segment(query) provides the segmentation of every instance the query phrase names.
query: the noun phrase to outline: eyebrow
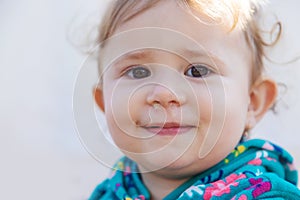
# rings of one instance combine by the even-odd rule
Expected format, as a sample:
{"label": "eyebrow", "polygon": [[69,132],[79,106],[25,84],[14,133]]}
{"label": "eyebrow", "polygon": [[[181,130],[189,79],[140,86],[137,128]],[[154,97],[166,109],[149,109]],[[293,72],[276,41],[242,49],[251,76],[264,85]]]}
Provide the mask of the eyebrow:
{"label": "eyebrow", "polygon": [[210,52],[206,50],[207,51],[201,50],[185,49],[184,48],[181,55],[189,55],[191,57],[199,57],[208,56],[212,56],[213,58],[217,58],[217,56]]}
{"label": "eyebrow", "polygon": [[152,50],[146,50],[142,49],[140,50],[136,50],[125,54],[120,57],[123,58],[136,60],[147,57],[153,57],[153,52],[150,51]]}
{"label": "eyebrow", "polygon": [[185,55],[183,56],[188,55],[188,56],[193,58],[204,57],[208,57],[213,61],[217,63],[215,64],[220,64],[224,66],[226,65],[222,59],[218,56],[215,54],[207,50],[205,50],[205,51],[201,49],[202,50],[197,50],[189,49],[185,48],[184,50],[183,48],[182,54],[179,55]]}
{"label": "eyebrow", "polygon": [[[213,54],[207,53],[203,52],[205,51],[200,51],[189,49],[185,49],[182,51],[170,51],[162,49],[158,49],[165,52],[174,54],[179,56],[185,58],[186,56],[187,55],[191,57],[207,56],[211,56]],[[121,56],[121,57],[129,59],[139,59],[147,57],[145,56],[151,57],[155,56],[152,54],[154,54],[153,49],[151,52],[151,49],[141,49],[139,50],[133,51],[125,54]]]}
{"label": "eyebrow", "polygon": [[128,53],[124,53],[124,54],[119,56],[113,63],[116,65],[118,65],[122,64],[122,65],[127,62],[136,62],[143,59],[150,59],[154,58],[153,52],[152,50],[152,53],[150,49],[140,49],[136,50],[130,51]]}
{"label": "eyebrow", "polygon": [[[170,51],[162,49],[158,49],[160,50],[169,53],[173,53],[178,56],[182,57],[183,59],[188,60],[191,58],[196,59],[194,58],[209,57],[211,61],[215,62],[216,65],[220,64],[224,66],[225,66],[225,64],[218,56],[207,50],[197,49],[199,50],[185,48],[177,51]],[[147,58],[153,58],[155,53],[156,52],[152,51],[156,49],[138,49],[125,54],[120,57],[121,59],[136,60]]]}
{"label": "eyebrow", "polygon": [[208,54],[204,53],[204,51],[195,50],[189,49],[185,49],[182,51],[183,55],[187,54],[193,57],[196,57],[200,55],[201,56],[206,55]]}

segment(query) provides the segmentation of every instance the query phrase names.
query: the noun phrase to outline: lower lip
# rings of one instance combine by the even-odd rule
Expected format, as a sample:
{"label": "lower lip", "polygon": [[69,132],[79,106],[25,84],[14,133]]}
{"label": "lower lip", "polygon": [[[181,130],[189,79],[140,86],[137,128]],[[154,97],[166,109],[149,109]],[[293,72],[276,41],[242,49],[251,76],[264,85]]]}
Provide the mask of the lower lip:
{"label": "lower lip", "polygon": [[191,127],[171,127],[169,128],[146,128],[148,131],[157,135],[166,136],[173,136],[178,134],[182,134],[187,132],[193,128]]}

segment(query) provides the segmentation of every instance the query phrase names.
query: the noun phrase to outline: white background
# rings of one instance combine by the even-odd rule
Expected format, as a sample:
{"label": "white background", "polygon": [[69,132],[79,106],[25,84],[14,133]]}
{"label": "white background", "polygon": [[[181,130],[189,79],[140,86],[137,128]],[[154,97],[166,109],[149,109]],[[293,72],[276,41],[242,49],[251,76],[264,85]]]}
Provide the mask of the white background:
{"label": "white background", "polygon": [[[74,43],[81,44],[88,32],[95,27],[108,0],[100,1],[66,0],[62,1],[54,0],[0,0],[0,131],[0,199],[86,199],[94,188],[107,174],[109,169],[100,164],[88,154],[81,144],[76,131],[72,108],[73,88],[83,60],[85,55],[81,53],[79,47],[75,47]],[[300,136],[298,129],[300,114],[299,92],[300,86],[300,61],[287,65],[272,66],[270,73],[287,84],[289,89],[280,106],[280,113],[276,116],[269,114],[254,131],[256,136],[269,138],[290,150],[300,164],[299,142]],[[300,5],[299,1],[294,0],[278,1],[272,1],[271,8],[277,15],[284,25],[284,35],[279,47],[274,50],[272,58],[279,62],[288,61],[300,55],[299,23],[300,15],[299,11]],[[290,109],[285,109],[287,104]]]}

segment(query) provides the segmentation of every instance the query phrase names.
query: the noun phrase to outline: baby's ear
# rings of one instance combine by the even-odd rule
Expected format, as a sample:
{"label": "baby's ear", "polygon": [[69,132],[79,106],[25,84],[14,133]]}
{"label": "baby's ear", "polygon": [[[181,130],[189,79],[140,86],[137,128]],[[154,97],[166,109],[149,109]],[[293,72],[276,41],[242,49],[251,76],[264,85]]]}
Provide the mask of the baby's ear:
{"label": "baby's ear", "polygon": [[261,78],[256,81],[253,85],[250,91],[250,103],[248,109],[248,113],[247,120],[248,120],[246,129],[250,129],[254,127],[254,126],[264,115],[273,105],[276,99],[277,95],[277,85],[273,80],[266,78]]}
{"label": "baby's ear", "polygon": [[101,86],[96,86],[94,89],[94,98],[97,104],[102,111],[105,112],[104,106],[103,91]]}

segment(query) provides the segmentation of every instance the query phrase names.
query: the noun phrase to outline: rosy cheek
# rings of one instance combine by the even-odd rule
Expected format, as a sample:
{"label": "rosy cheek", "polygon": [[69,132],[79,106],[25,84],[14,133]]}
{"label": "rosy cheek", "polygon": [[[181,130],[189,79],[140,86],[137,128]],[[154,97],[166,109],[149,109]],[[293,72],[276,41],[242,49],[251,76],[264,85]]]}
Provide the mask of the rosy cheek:
{"label": "rosy cheek", "polygon": [[205,120],[206,122],[211,119],[211,113],[213,109],[213,105],[211,96],[212,90],[205,86],[196,86],[198,87],[194,87],[194,91],[192,95],[196,97],[194,97],[190,98],[189,101],[194,108],[195,109],[197,109],[197,116],[200,116],[200,121]]}
{"label": "rosy cheek", "polygon": [[197,101],[199,110],[200,118],[200,127],[202,127],[201,133],[202,135],[202,143],[199,152],[198,156],[201,158],[206,157],[212,150],[216,145],[220,137],[224,132],[224,123],[226,122],[226,118],[227,96],[225,95],[225,91],[224,86],[221,81],[215,81],[213,82],[209,82],[204,86],[198,88],[197,97]]}

